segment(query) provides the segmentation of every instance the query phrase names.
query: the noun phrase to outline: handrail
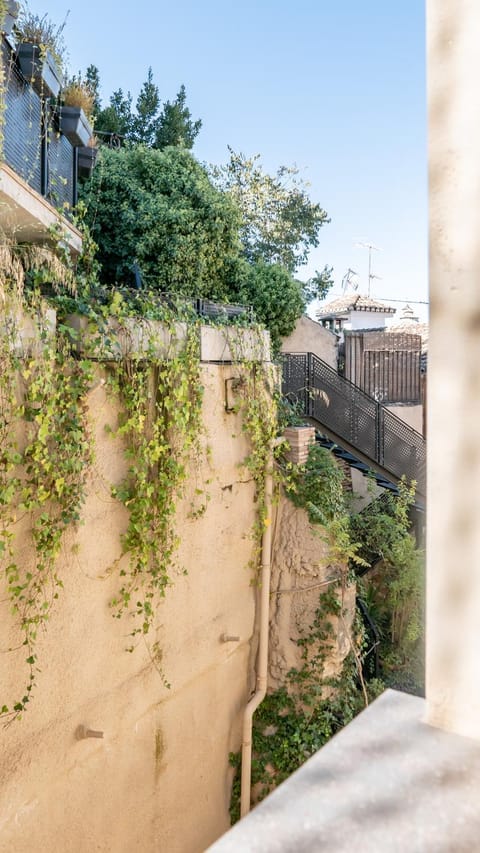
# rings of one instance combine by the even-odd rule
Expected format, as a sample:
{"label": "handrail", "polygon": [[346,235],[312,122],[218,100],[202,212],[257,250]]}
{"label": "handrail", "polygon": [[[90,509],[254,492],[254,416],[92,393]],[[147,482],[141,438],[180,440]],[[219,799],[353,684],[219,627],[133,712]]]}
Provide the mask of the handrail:
{"label": "handrail", "polygon": [[418,491],[423,495],[425,491],[425,472],[426,454],[423,436],[349,380],[341,376],[329,365],[312,353],[289,353],[283,355],[283,395],[294,399],[303,406],[304,414],[316,421],[335,436],[362,452],[364,456],[374,462],[397,480],[404,475],[410,480],[416,480]]}

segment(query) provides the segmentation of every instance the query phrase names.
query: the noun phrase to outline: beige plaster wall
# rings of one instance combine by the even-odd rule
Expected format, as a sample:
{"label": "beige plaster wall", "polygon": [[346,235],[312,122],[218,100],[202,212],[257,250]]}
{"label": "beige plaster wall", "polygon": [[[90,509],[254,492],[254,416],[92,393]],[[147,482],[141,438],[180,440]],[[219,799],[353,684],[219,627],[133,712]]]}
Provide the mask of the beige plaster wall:
{"label": "beige plaster wall", "polygon": [[[302,669],[302,647],[298,647],[297,640],[308,635],[319,606],[319,596],[329,588],[329,581],[338,579],[338,572],[331,566],[328,547],[323,537],[325,531],[317,525],[311,526],[305,510],[296,507],[287,498],[281,498],[275,519],[271,588],[269,675],[269,688],[274,689],[284,685],[287,673],[293,668]],[[343,662],[350,650],[350,638],[355,611],[355,584],[345,588],[342,619],[333,617],[329,620],[333,629],[333,640],[324,668],[325,679],[335,676],[341,672]]]}
{"label": "beige plaster wall", "polygon": [[367,477],[360,471],[352,467],[350,470],[352,482],[352,496],[353,504],[352,508],[354,512],[359,512],[382,494],[385,490],[379,486],[374,480]]}
{"label": "beige plaster wall", "polygon": [[386,408],[414,429],[421,434],[423,434],[423,405],[388,405]]}
{"label": "beige plaster wall", "polygon": [[[111,566],[120,553],[119,537],[126,525],[126,512],[110,495],[111,484],[121,481],[125,465],[120,445],[105,433],[105,424],[115,424],[116,415],[101,383],[92,390],[89,400],[97,451],[84,514],[85,522],[64,544],[59,570],[65,586],[38,646],[40,671],[34,700],[23,719],[0,732],[0,853],[89,853],[106,850],[115,853],[194,853],[202,850],[229,827],[230,772],[227,753],[239,748],[241,716],[252,682],[250,645],[254,624],[254,594],[247,565],[251,552],[249,533],[254,519],[253,486],[246,471],[238,466],[248,451],[238,415],[224,413],[224,382],[231,372],[228,366],[204,365],[201,373],[205,385],[204,416],[211,458],[203,464],[198,483],[206,483],[211,496],[205,516],[196,521],[187,519],[188,500],[177,516],[180,538],[179,565],[188,569],[187,576],[178,570],[159,610],[156,636],[163,651],[162,671],[172,688],[166,688],[142,642],[132,655],[124,651],[130,628],[128,619],[114,619],[108,603],[119,588],[118,569]],[[1,657],[1,696],[12,696],[23,679],[23,649]],[[15,635],[5,602],[0,603],[0,649],[15,645]],[[76,728],[82,724],[105,733],[103,739],[75,740]],[[221,643],[223,632],[241,638],[236,643]],[[19,541],[22,559],[31,559],[25,540]],[[192,476],[189,487],[193,490],[198,481]]]}
{"label": "beige plaster wall", "polygon": [[282,343],[281,351],[286,353],[303,352],[312,352],[336,370],[337,368],[337,338],[335,334],[326,329],[306,315],[303,315],[297,322],[296,326],[293,332],[289,337],[284,339]]}

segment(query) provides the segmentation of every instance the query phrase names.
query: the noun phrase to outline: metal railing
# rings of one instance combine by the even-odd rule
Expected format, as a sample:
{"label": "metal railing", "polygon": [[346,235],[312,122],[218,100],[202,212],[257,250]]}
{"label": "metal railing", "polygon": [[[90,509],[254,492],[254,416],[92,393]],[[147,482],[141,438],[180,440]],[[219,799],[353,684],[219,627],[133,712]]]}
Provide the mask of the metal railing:
{"label": "metal railing", "polygon": [[3,66],[5,113],[3,131],[3,161],[14,170],[27,184],[44,197],[54,206],[63,210],[66,206],[70,208],[75,204],[74,158],[74,150],[65,136],[57,132],[54,123],[52,106],[47,98],[42,100],[22,74],[16,61],[14,52],[9,43],[0,35],[0,60]]}
{"label": "metal railing", "polygon": [[423,437],[380,403],[343,377],[312,353],[297,353],[283,355],[283,395],[292,402],[296,403],[306,416],[316,421],[331,433],[333,437],[346,441],[351,447],[356,448],[366,457],[398,480],[404,475],[409,480],[416,480],[419,493],[425,494],[426,447]]}
{"label": "metal railing", "polygon": [[[178,315],[179,319],[196,316],[219,323],[241,321],[248,323],[253,323],[255,319],[252,306],[234,303],[222,303],[203,298],[183,296],[173,292],[159,291],[144,285],[141,276],[142,286],[138,288],[125,285],[112,287],[104,285],[98,285],[91,289],[90,295],[92,300],[99,304],[108,305],[112,297],[113,291],[120,293],[126,303],[133,312],[149,319],[161,319],[161,309],[166,308]],[[53,295],[53,289],[48,285],[42,288],[43,295]],[[156,310],[160,313],[156,316]]]}

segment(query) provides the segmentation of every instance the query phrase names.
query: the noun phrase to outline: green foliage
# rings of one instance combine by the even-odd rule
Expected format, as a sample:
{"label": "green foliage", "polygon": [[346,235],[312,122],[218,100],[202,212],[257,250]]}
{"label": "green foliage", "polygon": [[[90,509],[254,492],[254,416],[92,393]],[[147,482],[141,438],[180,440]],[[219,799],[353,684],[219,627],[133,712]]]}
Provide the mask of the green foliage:
{"label": "green foliage", "polygon": [[49,50],[53,56],[60,69],[64,69],[67,53],[64,37],[64,30],[67,22],[68,12],[64,20],[60,25],[56,25],[49,17],[47,13],[42,16],[32,13],[26,3],[21,3],[20,12],[14,26],[15,37],[19,42],[30,43],[36,45],[45,50]]}
{"label": "green foliage", "polygon": [[183,148],[170,148],[160,151],[138,147],[133,149],[111,150],[103,149],[100,163],[83,189],[82,194],[87,204],[87,223],[98,246],[103,280],[109,284],[131,282],[134,261],[138,263],[148,288],[191,296],[224,299],[230,294],[238,276],[239,262],[238,223],[237,214],[226,196],[213,187],[204,168]]}
{"label": "green foliage", "polygon": [[333,287],[334,283],[333,276],[333,268],[326,265],[321,272],[317,271],[315,273],[307,282],[302,284],[302,293],[304,300],[307,305],[311,302],[317,299],[320,300],[324,299],[329,290]]}
{"label": "green foliage", "polygon": [[128,138],[135,143],[151,147],[155,142],[159,126],[159,119],[158,115],[160,104],[160,100],[158,86],[154,83],[152,68],[149,67],[146,80],[143,84],[136,102],[136,113],[132,118],[131,127]]}
{"label": "green foliage", "polygon": [[174,101],[165,101],[162,110],[158,86],[154,81],[152,67],[148,68],[147,77],[142,86],[134,108],[130,91],[125,95],[122,89],[118,89],[110,96],[108,105],[102,110],[99,95],[100,80],[98,68],[91,65],[87,70],[87,75],[96,98],[95,102],[96,130],[107,134],[111,133],[119,135],[127,142],[157,149],[175,146],[191,149],[202,125],[201,120],[193,121],[189,109],[186,104],[186,88],[182,85]]}
{"label": "green foliage", "polygon": [[99,68],[92,64],[87,67],[85,74],[85,80],[92,94],[93,98],[92,116],[95,122],[101,109],[100,88],[100,83]]}
{"label": "green foliage", "polygon": [[287,493],[294,504],[307,510],[311,521],[327,524],[345,511],[345,505],[343,487],[344,475],[331,451],[313,443],[309,450],[308,458],[305,466],[299,466],[294,473]]}
{"label": "green foliage", "polygon": [[274,450],[274,443],[278,430],[277,412],[275,395],[276,383],[275,372],[271,365],[242,360],[241,352],[235,356],[242,364],[238,379],[237,390],[241,401],[239,407],[242,418],[242,429],[248,437],[250,444],[250,451],[243,464],[250,473],[255,484],[256,519],[252,533],[255,545],[251,563],[253,569],[258,570],[261,553],[261,539],[266,527],[271,524],[266,501],[266,474],[276,477],[276,470],[271,467],[271,455]]}
{"label": "green foliage", "polygon": [[130,636],[147,635],[155,622],[156,604],[164,595],[170,580],[170,572],[178,542],[174,524],[177,503],[183,492],[183,485],[188,472],[187,464],[193,454],[198,456],[201,431],[200,415],[203,389],[200,380],[197,328],[189,326],[184,344],[175,340],[168,360],[162,360],[154,354],[155,342],[152,338],[148,361],[141,354],[117,365],[110,385],[120,394],[124,412],[117,433],[126,440],[126,454],[129,465],[127,479],[112,492],[129,510],[129,523],[122,542],[124,554],[128,554],[128,569],[121,568],[122,586],[112,604],[117,618],[126,612],[135,618]]}
{"label": "green foliage", "polygon": [[[13,322],[8,335],[1,338],[2,383],[0,391],[2,415],[7,418],[8,430],[0,433],[0,551],[12,613],[16,617],[28,671],[27,684],[21,696],[14,701],[2,704],[1,715],[9,721],[20,715],[30,701],[38,671],[36,645],[38,633],[46,624],[63,583],[55,569],[65,530],[80,522],[80,512],[85,496],[85,483],[92,457],[91,444],[87,430],[85,398],[91,378],[91,364],[86,361],[72,359],[66,341],[50,342],[45,328],[42,333],[43,351],[41,357],[21,361],[14,355],[19,332]],[[34,559],[32,563],[17,559],[15,544],[17,523],[22,516],[29,518],[29,534],[33,547]],[[17,434],[22,422],[27,424],[27,439],[24,446],[18,446]],[[34,307],[33,314],[38,317],[38,307]],[[17,389],[17,377],[22,384]]]}
{"label": "green foliage", "polygon": [[[252,784],[257,802],[262,799],[296,770],[364,707],[364,695],[359,685],[355,656],[351,653],[346,659],[339,677],[327,679],[324,675],[324,665],[334,639],[333,619],[342,618],[343,609],[341,589],[333,587],[319,597],[319,605],[312,625],[298,643],[302,650],[302,668],[289,672],[285,686],[267,695],[254,716],[252,754]],[[239,819],[241,754],[230,754],[230,762],[236,771],[233,784],[230,811],[232,823]],[[369,692],[369,700],[383,690],[382,683],[374,682]]]}
{"label": "green foliage", "polygon": [[266,326],[270,333],[274,352],[279,350],[282,338],[289,335],[294,330],[296,321],[303,313],[305,306],[300,285],[285,268],[278,264],[269,264],[260,260],[252,264],[245,264],[244,273],[238,291],[238,301],[252,306],[257,320]]}
{"label": "green foliage", "polygon": [[329,559],[333,567],[345,572],[349,562],[355,565],[368,565],[360,553],[360,544],[351,534],[349,514],[345,499],[344,484],[344,474],[338,465],[332,452],[314,443],[310,447],[307,461],[304,466],[295,466],[285,482],[286,492],[294,504],[307,510],[311,524],[320,524],[323,529],[322,535],[329,548]]}
{"label": "green foliage", "polygon": [[154,147],[161,149],[171,146],[180,146],[191,150],[202,125],[202,120],[192,121],[191,113],[186,104],[186,88],[182,84],[174,102],[166,101],[159,118],[158,128],[156,134]]}
{"label": "green foliage", "polygon": [[424,594],[423,553],[417,548],[414,536],[410,531],[409,509],[415,498],[415,484],[408,486],[403,480],[399,485],[399,497],[385,495],[351,518],[351,532],[361,543],[361,555],[369,564],[382,560],[381,577],[374,582],[375,587],[369,586],[368,581],[364,581],[367,590],[366,595],[374,598],[378,621],[396,655],[406,664],[423,640],[423,606]]}
{"label": "green foliage", "polygon": [[219,187],[227,193],[239,208],[241,215],[240,234],[245,256],[250,263],[262,260],[268,264],[281,264],[291,273],[307,261],[310,248],[318,245],[320,228],[329,221],[326,213],[320,205],[311,201],[307,193],[307,185],[299,176],[299,170],[295,167],[281,166],[273,176],[264,172],[259,162],[260,154],[249,158],[230,149],[230,160],[224,167],[213,167],[212,173]]}
{"label": "green foliage", "polygon": [[132,127],[132,97],[130,93],[124,94],[123,90],[120,88],[113,92],[109,99],[109,104],[105,108],[101,109],[97,100],[97,114],[95,124],[95,130],[101,133],[113,134],[121,137],[128,138]]}

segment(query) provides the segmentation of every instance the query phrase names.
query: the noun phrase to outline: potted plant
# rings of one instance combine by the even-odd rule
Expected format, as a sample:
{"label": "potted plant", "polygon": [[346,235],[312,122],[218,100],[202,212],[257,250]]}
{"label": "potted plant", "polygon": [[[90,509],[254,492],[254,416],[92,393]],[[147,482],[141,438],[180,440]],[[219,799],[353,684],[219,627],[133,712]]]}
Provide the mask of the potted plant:
{"label": "potted plant", "polygon": [[42,16],[34,15],[27,10],[23,9],[15,26],[15,34],[17,41],[17,60],[23,75],[31,84],[41,97],[49,97],[56,98],[60,91],[62,79],[61,75],[62,59],[65,52],[65,47],[62,35],[65,23],[57,27],[50,21],[47,15]]}
{"label": "potted plant", "polygon": [[70,79],[62,90],[61,105],[58,112],[60,132],[64,134],[74,147],[87,147],[93,133],[92,127],[89,120],[93,112],[94,96],[89,86],[78,76]]}
{"label": "potted plant", "polygon": [[98,152],[98,138],[92,135],[87,146],[82,146],[78,148],[78,173],[80,177],[87,178],[89,177],[92,171],[95,166]]}
{"label": "potted plant", "polygon": [[20,9],[20,4],[15,0],[6,0],[5,7],[5,11],[1,27],[2,32],[7,36],[11,34],[15,22],[18,17]]}

